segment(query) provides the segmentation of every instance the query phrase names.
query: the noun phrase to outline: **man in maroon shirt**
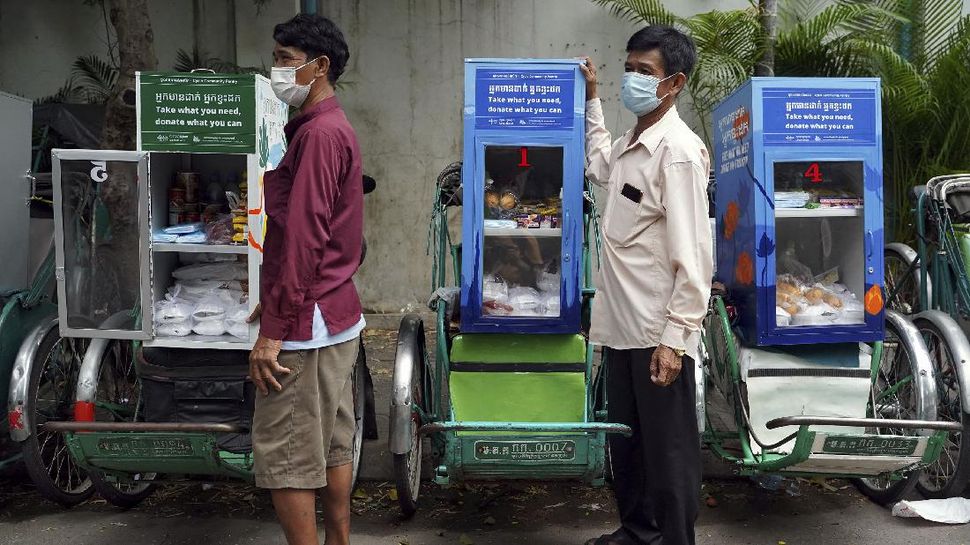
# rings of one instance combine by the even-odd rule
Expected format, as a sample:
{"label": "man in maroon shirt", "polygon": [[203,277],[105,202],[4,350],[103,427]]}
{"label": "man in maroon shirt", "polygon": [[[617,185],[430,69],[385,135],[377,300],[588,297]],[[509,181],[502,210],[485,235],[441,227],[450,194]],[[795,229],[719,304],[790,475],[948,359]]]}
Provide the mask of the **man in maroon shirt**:
{"label": "man in maroon shirt", "polygon": [[358,347],[358,337],[364,325],[359,297],[352,279],[361,259],[363,214],[361,157],[355,134],[335,97],[334,86],[350,57],[342,32],[327,18],[303,14],[274,28],[274,64],[271,81],[275,95],[299,111],[284,128],[289,148],[277,168],[264,174],[265,208],[268,220],[261,276],[260,333],[250,356],[250,375],[258,390],[253,425],[254,473],[257,486],[270,489],[276,512],[290,545],[318,545],[314,494],[321,488],[326,545],[346,545],[349,541],[354,415],[351,377]]}

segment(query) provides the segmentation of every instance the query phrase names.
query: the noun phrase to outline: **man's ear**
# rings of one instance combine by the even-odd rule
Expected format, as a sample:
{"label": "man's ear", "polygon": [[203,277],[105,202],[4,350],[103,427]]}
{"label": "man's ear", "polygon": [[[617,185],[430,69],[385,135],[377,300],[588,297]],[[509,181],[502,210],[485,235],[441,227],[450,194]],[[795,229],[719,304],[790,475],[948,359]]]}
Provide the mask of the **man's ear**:
{"label": "man's ear", "polygon": [[671,80],[672,88],[671,86],[670,92],[676,96],[683,90],[686,85],[687,77],[682,73],[677,73]]}
{"label": "man's ear", "polygon": [[316,62],[316,66],[315,77],[319,78],[328,76],[330,64],[330,59],[326,56],[320,56]]}

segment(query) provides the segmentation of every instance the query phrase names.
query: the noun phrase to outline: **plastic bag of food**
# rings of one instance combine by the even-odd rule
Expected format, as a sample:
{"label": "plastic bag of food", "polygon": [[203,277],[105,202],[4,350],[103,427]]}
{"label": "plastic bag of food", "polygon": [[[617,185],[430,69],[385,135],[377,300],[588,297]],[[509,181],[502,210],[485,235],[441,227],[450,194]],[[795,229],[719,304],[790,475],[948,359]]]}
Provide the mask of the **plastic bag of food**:
{"label": "plastic bag of food", "polygon": [[178,235],[176,242],[180,244],[202,244],[206,243],[207,239],[206,234],[200,231],[199,232],[189,233],[191,234]]}
{"label": "plastic bag of food", "polygon": [[248,276],[247,268],[245,263],[237,262],[227,262],[223,263],[202,263],[185,266],[175,270],[171,275],[176,279],[181,281],[188,280],[218,280],[222,281],[241,280],[245,280]]}
{"label": "plastic bag of food", "polygon": [[234,231],[232,221],[232,215],[220,215],[217,219],[206,226],[205,230],[207,238],[207,243],[213,245],[228,245],[232,243]]}
{"label": "plastic bag of food", "polygon": [[250,327],[247,321],[250,314],[247,304],[240,304],[229,308],[226,313],[225,324],[226,331],[233,336],[242,339],[249,339],[250,333],[249,331]]}
{"label": "plastic bag of food", "polygon": [[490,275],[483,278],[483,299],[507,300],[509,295],[508,285],[501,278]]}
{"label": "plastic bag of food", "polygon": [[185,320],[184,322],[161,324],[156,327],[156,332],[158,336],[175,337],[184,337],[190,335],[192,332],[191,320]]}
{"label": "plastic bag of food", "polygon": [[236,262],[239,260],[237,255],[232,254],[214,253],[191,253],[183,252],[179,254],[179,262],[183,265],[189,265],[203,263],[213,263]]}
{"label": "plastic bag of food", "polygon": [[152,236],[152,241],[155,243],[176,243],[180,235],[174,234],[169,234],[162,231],[153,231]]}
{"label": "plastic bag of food", "polygon": [[221,320],[207,320],[205,321],[196,321],[192,329],[196,334],[206,336],[220,336],[226,333],[225,321]]}
{"label": "plastic bag of food", "polygon": [[543,271],[539,273],[537,280],[537,288],[542,292],[547,293],[554,293],[558,294],[560,290],[560,276],[556,273],[551,273]]}
{"label": "plastic bag of food", "polygon": [[180,294],[180,290],[176,289],[174,291],[166,295],[165,299],[157,302],[155,306],[154,319],[156,325],[161,324],[169,324],[186,322],[191,318],[193,310],[192,304],[184,299]]}
{"label": "plastic bag of food", "polygon": [[185,224],[181,224],[164,228],[163,232],[167,234],[172,234],[179,235],[188,234],[200,231],[204,228],[202,223],[187,223]]}
{"label": "plastic bag of food", "polygon": [[218,293],[219,290],[213,290],[212,292],[200,300],[196,305],[192,313],[192,318],[196,323],[210,321],[225,321],[227,310],[230,305],[223,296]]}
{"label": "plastic bag of food", "polygon": [[509,304],[513,309],[514,315],[527,316],[533,316],[541,314],[540,307],[542,300],[538,291],[532,288],[523,287],[509,289]]}
{"label": "plastic bag of food", "polygon": [[544,299],[543,304],[543,315],[549,317],[557,317],[561,315],[560,296],[557,292],[556,294],[547,294]]}

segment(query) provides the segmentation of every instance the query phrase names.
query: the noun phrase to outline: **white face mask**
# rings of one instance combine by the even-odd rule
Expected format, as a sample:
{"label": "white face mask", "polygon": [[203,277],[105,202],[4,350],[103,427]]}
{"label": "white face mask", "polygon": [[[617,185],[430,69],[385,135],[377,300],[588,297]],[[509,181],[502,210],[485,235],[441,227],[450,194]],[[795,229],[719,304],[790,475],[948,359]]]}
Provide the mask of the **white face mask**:
{"label": "white face mask", "polygon": [[273,67],[271,70],[271,86],[276,96],[291,107],[300,108],[307,99],[311,86],[317,78],[315,78],[307,84],[303,85],[296,83],[296,75],[297,71],[310,64],[315,62],[320,56],[298,67]]}

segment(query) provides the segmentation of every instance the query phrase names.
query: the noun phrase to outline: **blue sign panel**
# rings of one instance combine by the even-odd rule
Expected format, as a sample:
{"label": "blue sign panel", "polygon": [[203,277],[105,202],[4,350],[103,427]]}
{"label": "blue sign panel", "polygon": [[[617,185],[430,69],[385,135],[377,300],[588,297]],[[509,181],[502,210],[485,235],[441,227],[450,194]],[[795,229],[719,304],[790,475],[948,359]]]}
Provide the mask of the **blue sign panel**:
{"label": "blue sign panel", "polygon": [[574,96],[575,70],[524,70],[480,69],[476,71],[475,88],[475,126],[479,129],[521,128],[550,129],[572,129],[574,120]]}
{"label": "blue sign panel", "polygon": [[763,136],[765,145],[794,144],[839,145],[874,145],[876,141],[876,90],[868,89],[764,88],[763,93]]}

